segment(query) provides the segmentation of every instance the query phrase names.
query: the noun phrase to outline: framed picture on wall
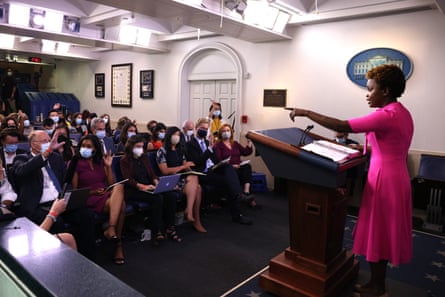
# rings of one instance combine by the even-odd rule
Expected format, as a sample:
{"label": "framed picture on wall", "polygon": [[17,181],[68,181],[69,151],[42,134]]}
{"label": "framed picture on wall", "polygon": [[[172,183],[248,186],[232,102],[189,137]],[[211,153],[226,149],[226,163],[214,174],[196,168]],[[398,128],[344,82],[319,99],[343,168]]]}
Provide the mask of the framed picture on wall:
{"label": "framed picture on wall", "polygon": [[286,105],[286,100],[287,90],[285,89],[264,89],[263,100],[263,106],[268,107],[285,107]]}
{"label": "framed picture on wall", "polygon": [[146,99],[150,99],[154,98],[154,70],[141,70],[140,73],[140,98]]}
{"label": "framed picture on wall", "polygon": [[105,96],[105,74],[103,73],[96,73],[95,76],[95,97],[100,98],[106,97]]}
{"label": "framed picture on wall", "polygon": [[111,96],[111,105],[114,107],[132,107],[132,63],[127,64],[122,64],[112,65],[111,77],[112,81]]}

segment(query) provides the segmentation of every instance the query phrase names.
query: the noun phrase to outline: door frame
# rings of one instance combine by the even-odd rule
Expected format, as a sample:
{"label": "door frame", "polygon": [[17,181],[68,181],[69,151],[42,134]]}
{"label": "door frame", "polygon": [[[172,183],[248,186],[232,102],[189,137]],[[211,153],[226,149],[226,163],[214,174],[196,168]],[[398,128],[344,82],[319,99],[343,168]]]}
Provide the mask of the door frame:
{"label": "door frame", "polygon": [[[237,86],[236,85],[237,107],[238,115],[244,114],[243,105],[243,88],[244,66],[240,57],[236,51],[226,44],[219,42],[214,42],[212,43],[204,44],[197,47],[188,53],[184,58],[180,65],[179,72],[179,92],[178,96],[179,100],[178,109],[178,113],[181,123],[188,119],[190,111],[190,85],[188,80],[190,69],[190,64],[206,52],[210,50],[216,50],[221,52],[228,57],[235,67],[236,71],[236,76],[235,78]],[[215,81],[219,79],[215,77]]]}

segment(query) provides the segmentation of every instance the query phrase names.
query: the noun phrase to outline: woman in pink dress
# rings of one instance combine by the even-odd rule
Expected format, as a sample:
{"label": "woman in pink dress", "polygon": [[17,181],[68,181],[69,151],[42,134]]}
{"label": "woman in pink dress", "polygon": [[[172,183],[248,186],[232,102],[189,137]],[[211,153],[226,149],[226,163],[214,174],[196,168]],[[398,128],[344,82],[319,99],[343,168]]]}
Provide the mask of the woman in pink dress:
{"label": "woman in pink dress", "polygon": [[348,120],[341,120],[325,116],[309,110],[295,109],[289,114],[292,121],[297,116],[305,116],[325,127],[336,131],[349,132],[366,132],[365,153],[369,144],[372,150],[368,175],[362,197],[358,220],[354,232],[353,253],[364,255],[370,266],[371,274],[370,281],[363,285],[355,285],[356,296],[387,296],[385,282],[387,264],[397,265],[409,262],[412,256],[412,220],[411,187],[407,164],[407,156],[414,129],[413,121],[409,112],[397,99],[405,90],[405,77],[400,68],[394,65],[381,65],[367,72],[367,100],[370,107],[379,109],[365,116]]}

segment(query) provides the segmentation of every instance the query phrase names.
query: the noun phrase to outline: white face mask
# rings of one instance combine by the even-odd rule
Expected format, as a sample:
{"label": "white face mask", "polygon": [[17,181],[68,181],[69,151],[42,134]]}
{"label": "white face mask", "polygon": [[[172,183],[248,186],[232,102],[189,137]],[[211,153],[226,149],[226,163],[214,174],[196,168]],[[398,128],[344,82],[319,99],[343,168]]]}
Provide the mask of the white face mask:
{"label": "white face mask", "polygon": [[187,130],[186,134],[188,135],[186,136],[192,136],[194,134],[194,130]]}
{"label": "white face mask", "polygon": [[23,124],[25,128],[26,127],[29,127],[30,125],[30,121],[28,120],[24,120]]}
{"label": "white face mask", "polygon": [[231,136],[231,132],[229,131],[224,131],[226,132],[222,132],[221,135],[223,139],[229,139]]}
{"label": "white face mask", "polygon": [[41,147],[40,152],[43,153],[50,147],[50,143],[48,142],[46,143],[41,143]]}
{"label": "white face mask", "polygon": [[178,135],[172,135],[171,137],[171,141],[172,145],[175,145],[179,143],[180,141],[180,136]]}
{"label": "white face mask", "polygon": [[86,159],[91,158],[93,154],[93,152],[91,148],[81,147],[79,151],[79,152],[81,156],[82,157]]}
{"label": "white face mask", "polygon": [[103,119],[106,125],[108,122],[108,118],[103,118]]}
{"label": "white face mask", "polygon": [[101,139],[105,138],[106,134],[106,131],[104,130],[97,130],[95,134],[99,139]]}
{"label": "white face mask", "polygon": [[143,148],[140,147],[136,147],[132,149],[134,156],[139,157],[143,154]]}

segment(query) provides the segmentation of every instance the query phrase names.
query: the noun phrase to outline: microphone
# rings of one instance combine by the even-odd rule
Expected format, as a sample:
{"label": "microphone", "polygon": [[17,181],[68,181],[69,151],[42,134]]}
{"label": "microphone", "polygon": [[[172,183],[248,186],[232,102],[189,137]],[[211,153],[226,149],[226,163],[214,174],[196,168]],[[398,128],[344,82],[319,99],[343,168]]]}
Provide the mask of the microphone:
{"label": "microphone", "polygon": [[304,131],[303,132],[300,138],[299,145],[300,146],[304,145],[305,139],[307,135],[310,131],[311,130],[314,128],[314,125],[308,125]]}

